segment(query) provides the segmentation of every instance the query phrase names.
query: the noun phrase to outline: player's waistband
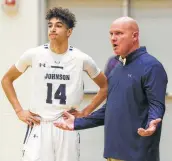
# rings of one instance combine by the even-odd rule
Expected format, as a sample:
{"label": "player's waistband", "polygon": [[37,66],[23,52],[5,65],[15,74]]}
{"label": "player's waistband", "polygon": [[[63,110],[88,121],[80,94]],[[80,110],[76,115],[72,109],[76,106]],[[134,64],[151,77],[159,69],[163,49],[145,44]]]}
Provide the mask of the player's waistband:
{"label": "player's waistband", "polygon": [[45,123],[51,123],[55,122],[64,116],[62,115],[64,114],[60,114],[56,116],[55,117],[50,119],[46,118],[44,118],[40,117],[40,122]]}
{"label": "player's waistband", "polygon": [[[56,115],[52,118],[47,118],[39,117],[39,118],[42,123],[46,123],[55,122],[59,120],[63,117],[63,112],[65,111],[62,111]],[[72,109],[68,110],[69,113],[73,112],[77,109],[74,108],[70,108]]]}

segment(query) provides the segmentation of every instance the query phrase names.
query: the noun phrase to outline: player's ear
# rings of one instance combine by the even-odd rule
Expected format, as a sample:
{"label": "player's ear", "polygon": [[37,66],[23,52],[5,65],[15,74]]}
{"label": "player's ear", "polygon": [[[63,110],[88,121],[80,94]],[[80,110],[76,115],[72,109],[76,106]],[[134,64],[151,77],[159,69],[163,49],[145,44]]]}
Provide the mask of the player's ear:
{"label": "player's ear", "polygon": [[69,30],[68,28],[67,35],[69,38],[70,36],[71,35],[73,30],[72,29],[71,27]]}

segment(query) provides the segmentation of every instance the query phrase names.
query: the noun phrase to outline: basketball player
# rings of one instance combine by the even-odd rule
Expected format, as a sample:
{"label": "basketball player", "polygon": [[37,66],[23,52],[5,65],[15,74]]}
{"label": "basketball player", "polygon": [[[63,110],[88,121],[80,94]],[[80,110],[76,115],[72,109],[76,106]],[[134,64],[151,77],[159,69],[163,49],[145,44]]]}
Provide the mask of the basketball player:
{"label": "basketball player", "polygon": [[[72,132],[64,131],[55,127],[52,123],[64,118],[60,117],[64,110],[69,110],[74,107],[74,108],[78,108],[83,98],[83,70],[87,73],[100,88],[100,90],[89,105],[82,111],[77,114],[80,116],[86,116],[90,113],[106,98],[107,92],[107,79],[97,66],[91,57],[70,45],[69,45],[68,40],[76,23],[75,15],[68,10],[60,7],[51,9],[47,13],[46,18],[48,21],[48,35],[50,43],[34,48],[27,50],[15,64],[7,71],[2,80],[2,85],[6,95],[13,107],[19,119],[29,125],[25,139],[24,144],[23,156],[22,161],[77,161],[79,158],[79,137],[78,133],[74,131]],[[32,68],[33,75],[32,79],[33,85],[31,105],[29,110],[24,110],[19,102],[13,85],[13,81],[23,74],[29,67]]]}

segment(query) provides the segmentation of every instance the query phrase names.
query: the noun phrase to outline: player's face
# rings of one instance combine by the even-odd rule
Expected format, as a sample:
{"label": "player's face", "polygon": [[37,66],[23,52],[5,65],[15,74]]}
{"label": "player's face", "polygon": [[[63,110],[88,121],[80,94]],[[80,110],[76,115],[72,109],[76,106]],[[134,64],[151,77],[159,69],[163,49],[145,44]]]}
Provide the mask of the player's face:
{"label": "player's face", "polygon": [[135,41],[133,37],[133,33],[134,34],[128,26],[124,24],[120,23],[114,23],[111,25],[110,32],[110,38],[114,53],[118,55],[124,56],[128,55],[130,51],[133,46],[134,41]]}
{"label": "player's face", "polygon": [[68,29],[67,25],[63,23],[60,19],[53,18],[49,20],[48,25],[48,36],[50,41],[62,42],[67,40],[71,34],[72,33],[72,29]]}

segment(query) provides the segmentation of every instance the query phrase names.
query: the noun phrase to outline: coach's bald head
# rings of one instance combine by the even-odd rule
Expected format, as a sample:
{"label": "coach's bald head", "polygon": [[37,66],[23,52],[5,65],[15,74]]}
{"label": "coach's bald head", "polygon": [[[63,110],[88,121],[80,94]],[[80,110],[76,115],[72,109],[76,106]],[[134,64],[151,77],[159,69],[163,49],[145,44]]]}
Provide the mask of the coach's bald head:
{"label": "coach's bald head", "polygon": [[131,31],[139,31],[139,28],[137,23],[136,20],[132,19],[134,18],[128,17],[122,17],[120,18],[119,18],[113,21],[112,26],[113,24],[117,25],[117,24],[122,26],[122,27]]}
{"label": "coach's bald head", "polygon": [[139,28],[137,23],[136,20],[133,19],[129,17],[122,17],[113,21],[113,22],[110,28],[111,41],[113,48],[114,52],[118,55],[120,55],[123,57],[127,56],[129,54],[133,51],[139,48]]}

